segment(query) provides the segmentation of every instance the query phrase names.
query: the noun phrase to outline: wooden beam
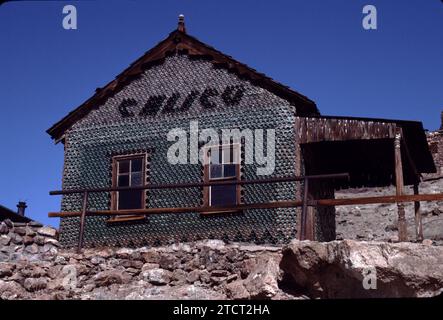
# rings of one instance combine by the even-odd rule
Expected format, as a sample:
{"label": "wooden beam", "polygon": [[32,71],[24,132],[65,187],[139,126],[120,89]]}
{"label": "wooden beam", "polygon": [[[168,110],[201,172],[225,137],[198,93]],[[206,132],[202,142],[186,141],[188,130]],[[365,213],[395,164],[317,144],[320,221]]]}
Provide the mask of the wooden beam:
{"label": "wooden beam", "polygon": [[408,195],[397,196],[395,195],[388,196],[366,197],[351,198],[339,199],[328,199],[312,200],[309,205],[330,206],[337,206],[358,205],[373,204],[394,203],[398,203],[420,201],[443,201],[443,193],[438,193],[436,194],[430,194]]}
{"label": "wooden beam", "polygon": [[[399,196],[403,195],[404,185],[403,172],[403,168],[401,154],[401,145],[402,135],[401,128],[396,128],[396,132],[394,142],[395,169],[396,187],[396,195]],[[407,235],[407,227],[405,215],[405,209],[403,203],[397,203],[398,219],[398,237],[399,241],[407,241],[408,236]]]}
{"label": "wooden beam", "polygon": [[[126,215],[164,214],[167,213],[182,213],[191,212],[208,213],[224,211],[233,211],[255,209],[264,209],[279,208],[300,207],[303,201],[279,201],[279,202],[248,204],[242,204],[230,207],[193,207],[171,208],[153,208],[145,209],[123,210],[113,211],[109,210],[87,211],[86,216],[94,215],[101,216]],[[339,199],[330,199],[308,200],[308,206],[337,206],[358,205],[371,204],[394,203],[403,202],[426,201],[443,201],[443,193],[437,194],[429,194],[407,195],[398,196],[394,195],[390,196],[366,197]],[[82,212],[52,212],[48,213],[48,217],[79,217]]]}
{"label": "wooden beam", "polygon": [[[104,216],[125,215],[137,215],[154,214],[177,213],[184,213],[195,212],[205,214],[213,214],[223,212],[256,209],[288,208],[293,207],[297,207],[302,205],[302,201],[279,201],[279,202],[244,204],[240,204],[228,207],[188,207],[166,208],[130,209],[132,210],[106,210],[88,211],[86,215]],[[81,212],[51,212],[47,215],[50,217],[77,217],[81,215]]]}

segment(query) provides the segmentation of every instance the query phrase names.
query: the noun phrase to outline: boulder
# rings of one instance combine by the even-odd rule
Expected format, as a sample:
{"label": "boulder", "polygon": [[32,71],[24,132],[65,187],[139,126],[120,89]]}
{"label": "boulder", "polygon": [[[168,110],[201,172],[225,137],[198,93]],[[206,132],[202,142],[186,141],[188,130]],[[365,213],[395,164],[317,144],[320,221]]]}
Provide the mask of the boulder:
{"label": "boulder", "polygon": [[0,234],[7,234],[9,231],[9,229],[7,225],[3,222],[1,222],[0,225]]}
{"label": "boulder", "polygon": [[200,279],[200,275],[201,271],[199,270],[194,270],[190,272],[189,272],[187,276],[187,281],[191,284],[199,280]]}
{"label": "boulder", "polygon": [[21,236],[25,236],[27,232],[25,227],[14,227],[13,232]]}
{"label": "boulder", "polygon": [[279,290],[278,283],[281,277],[280,273],[279,262],[279,256],[273,257],[261,256],[257,258],[255,267],[245,280],[243,282],[246,289],[249,292],[252,299],[269,299],[276,295]]}
{"label": "boulder", "polygon": [[238,280],[231,283],[230,283],[226,286],[226,290],[228,298],[238,300],[242,300],[251,298],[249,293],[246,289],[243,284],[243,281],[239,280]]}
{"label": "boulder", "polygon": [[34,243],[34,244],[27,246],[26,245],[25,251],[31,254],[37,254],[39,252],[39,248],[37,244]]}
{"label": "boulder", "polygon": [[13,228],[14,226],[13,222],[9,219],[6,219],[3,221],[9,229]]}
{"label": "boulder", "polygon": [[46,288],[48,284],[48,282],[46,278],[26,278],[23,285],[26,290],[30,292],[33,292],[42,290]]}
{"label": "boulder", "polygon": [[34,243],[34,239],[30,236],[27,236],[27,235],[23,237],[23,244],[27,246],[28,245],[30,245]]}
{"label": "boulder", "polygon": [[43,236],[50,237],[56,237],[57,231],[57,230],[53,228],[48,226],[46,226],[39,228],[37,231],[37,233]]}
{"label": "boulder", "polygon": [[158,268],[154,269],[151,269],[144,272],[143,271],[143,276],[146,280],[155,285],[165,285],[169,283],[172,275],[170,271],[164,269]]}
{"label": "boulder", "polygon": [[438,247],[412,243],[360,242],[351,240],[337,241],[322,243],[310,241],[298,241],[294,240],[283,249],[283,257],[281,263],[281,267],[288,281],[292,282],[292,286],[309,292],[311,296],[323,298],[343,298],[426,297],[438,295],[443,291],[443,247]]}
{"label": "boulder", "polygon": [[1,235],[0,238],[0,247],[6,246],[9,245],[10,241],[11,241],[11,237],[7,235]]}
{"label": "boulder", "polygon": [[12,300],[20,298],[25,298],[26,294],[26,293],[22,286],[16,282],[14,281],[6,281],[0,280],[0,300]]}
{"label": "boulder", "polygon": [[4,262],[0,262],[0,278],[12,276],[13,271],[15,267],[14,264]]}
{"label": "boulder", "polygon": [[109,286],[112,284],[125,284],[130,282],[132,277],[131,276],[131,275],[124,271],[118,270],[106,270],[108,271],[103,271],[99,273],[94,276],[94,281],[97,286]]}

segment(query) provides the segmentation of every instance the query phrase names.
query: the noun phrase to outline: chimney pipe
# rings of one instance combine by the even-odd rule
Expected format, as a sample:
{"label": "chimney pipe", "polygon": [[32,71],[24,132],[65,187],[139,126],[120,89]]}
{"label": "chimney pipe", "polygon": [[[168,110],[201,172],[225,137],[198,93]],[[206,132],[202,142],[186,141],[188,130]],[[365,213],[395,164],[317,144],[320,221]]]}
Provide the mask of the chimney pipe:
{"label": "chimney pipe", "polygon": [[19,201],[21,202],[18,202],[17,206],[18,210],[17,208],[17,214],[23,217],[25,216],[25,210],[27,207],[26,202],[25,202]]}
{"label": "chimney pipe", "polygon": [[184,15],[182,14],[179,15],[178,27],[178,31],[185,33],[186,33],[186,31],[184,19]]}

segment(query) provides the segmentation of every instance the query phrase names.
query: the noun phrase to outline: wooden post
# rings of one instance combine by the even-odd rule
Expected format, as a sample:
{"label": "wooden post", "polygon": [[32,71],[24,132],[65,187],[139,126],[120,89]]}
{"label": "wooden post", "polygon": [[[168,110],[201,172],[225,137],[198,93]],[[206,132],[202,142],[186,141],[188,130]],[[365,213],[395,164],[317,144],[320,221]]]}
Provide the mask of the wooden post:
{"label": "wooden post", "polygon": [[[395,167],[396,189],[396,195],[399,196],[403,195],[404,184],[403,175],[403,170],[401,154],[401,141],[402,137],[401,128],[397,128],[396,131],[394,143],[395,161]],[[399,241],[407,241],[407,227],[405,215],[405,208],[403,203],[397,202],[398,220],[398,237]]]}
{"label": "wooden post", "polygon": [[85,219],[87,208],[88,195],[88,191],[85,191],[83,195],[82,211],[81,213],[80,220],[79,237],[78,242],[78,246],[77,251],[80,252],[81,252],[83,246],[84,230],[85,223]]}
{"label": "wooden post", "polygon": [[302,205],[301,226],[300,231],[301,229],[300,236],[300,240],[304,240],[306,239],[307,219],[308,199],[309,179],[305,178],[304,180]]}
{"label": "wooden post", "polygon": [[[422,219],[420,207],[420,202],[418,201],[414,201],[415,217],[416,238],[418,241],[422,241],[424,237],[423,236]],[[417,182],[413,187],[414,193],[414,195],[419,195],[419,186]]]}

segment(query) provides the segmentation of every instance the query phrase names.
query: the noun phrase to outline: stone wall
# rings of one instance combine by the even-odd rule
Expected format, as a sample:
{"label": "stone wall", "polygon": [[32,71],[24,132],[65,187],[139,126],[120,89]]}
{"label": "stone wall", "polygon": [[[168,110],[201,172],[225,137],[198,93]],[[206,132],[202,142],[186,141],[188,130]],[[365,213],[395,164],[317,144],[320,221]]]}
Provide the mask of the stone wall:
{"label": "stone wall", "polygon": [[443,130],[433,132],[429,132],[427,135],[428,142],[431,153],[434,159],[435,165],[437,170],[437,174],[426,175],[425,179],[426,178],[428,178],[438,176],[443,176]]}
{"label": "stone wall", "polygon": [[34,221],[27,223],[12,222],[11,220],[7,219],[0,223],[0,261],[10,260],[23,255],[44,254],[53,251],[60,246],[58,240],[58,233],[56,229],[46,226]]}
{"label": "stone wall", "polygon": [[[399,244],[378,242],[336,241],[325,243],[310,241],[293,241],[286,247],[262,246],[241,243],[227,244],[219,240],[208,240],[153,248],[143,247],[135,249],[107,247],[83,250],[80,254],[73,250],[59,248],[51,236],[45,235],[54,233],[53,229],[45,228],[37,230],[47,240],[45,245],[10,243],[1,247],[0,262],[0,299],[160,299],[293,299],[351,297],[404,297],[433,296],[443,291],[443,247],[408,243]],[[376,268],[378,290],[364,290],[362,286],[364,273],[367,268]]]}

